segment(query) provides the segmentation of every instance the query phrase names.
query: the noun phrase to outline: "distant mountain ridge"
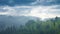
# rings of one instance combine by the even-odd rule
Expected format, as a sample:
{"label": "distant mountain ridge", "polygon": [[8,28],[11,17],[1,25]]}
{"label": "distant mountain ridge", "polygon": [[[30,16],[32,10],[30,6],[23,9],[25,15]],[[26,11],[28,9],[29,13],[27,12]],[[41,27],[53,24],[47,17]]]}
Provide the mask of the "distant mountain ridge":
{"label": "distant mountain ridge", "polygon": [[40,19],[40,18],[29,16],[12,16],[0,15],[0,29],[3,29],[10,26],[16,26],[20,27],[18,26],[23,25],[30,20],[36,20]]}

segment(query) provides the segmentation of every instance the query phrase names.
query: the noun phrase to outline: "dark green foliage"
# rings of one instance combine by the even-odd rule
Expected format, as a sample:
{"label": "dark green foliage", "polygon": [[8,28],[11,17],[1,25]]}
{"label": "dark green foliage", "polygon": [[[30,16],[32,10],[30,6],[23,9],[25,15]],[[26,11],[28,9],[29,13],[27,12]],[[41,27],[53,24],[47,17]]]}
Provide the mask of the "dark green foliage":
{"label": "dark green foliage", "polygon": [[55,19],[50,19],[46,21],[38,21],[30,20],[23,26],[22,24],[19,28],[15,28],[15,26],[11,27],[9,27],[6,29],[1,31],[0,34],[60,34],[60,18],[56,17]]}

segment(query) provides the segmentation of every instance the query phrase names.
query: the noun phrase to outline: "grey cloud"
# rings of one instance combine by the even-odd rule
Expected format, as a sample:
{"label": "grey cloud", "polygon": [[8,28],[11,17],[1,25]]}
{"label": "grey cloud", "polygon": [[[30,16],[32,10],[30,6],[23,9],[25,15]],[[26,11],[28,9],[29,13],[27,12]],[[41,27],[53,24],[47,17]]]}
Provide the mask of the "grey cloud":
{"label": "grey cloud", "polygon": [[53,10],[48,11],[48,13],[60,15],[60,5],[57,5],[57,6],[50,8]]}
{"label": "grey cloud", "polygon": [[17,7],[13,7],[5,6],[4,8],[4,5],[2,9],[0,6],[0,12],[3,12],[0,14],[4,13],[2,14],[8,13],[5,15],[19,15],[26,14],[30,13],[31,8],[22,6],[21,8],[21,6]]}
{"label": "grey cloud", "polygon": [[60,0],[38,0],[34,2],[31,4],[36,5],[41,5],[45,6],[56,5],[60,5]]}

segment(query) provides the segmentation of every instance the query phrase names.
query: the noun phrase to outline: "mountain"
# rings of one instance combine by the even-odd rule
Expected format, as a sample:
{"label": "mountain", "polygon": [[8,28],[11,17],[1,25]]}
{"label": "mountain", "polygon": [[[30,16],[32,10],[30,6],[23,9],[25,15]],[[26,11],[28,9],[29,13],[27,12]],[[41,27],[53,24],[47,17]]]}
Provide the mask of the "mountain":
{"label": "mountain", "polygon": [[39,19],[40,18],[29,16],[12,16],[0,15],[0,30],[4,29],[11,26],[15,26],[20,27],[18,26],[23,25],[30,20],[35,20],[35,21]]}

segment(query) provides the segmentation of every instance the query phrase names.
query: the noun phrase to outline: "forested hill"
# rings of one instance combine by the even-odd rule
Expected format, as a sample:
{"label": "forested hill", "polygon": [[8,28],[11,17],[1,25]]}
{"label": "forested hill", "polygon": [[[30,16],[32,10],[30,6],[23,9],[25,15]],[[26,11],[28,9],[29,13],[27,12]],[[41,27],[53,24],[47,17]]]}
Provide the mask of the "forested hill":
{"label": "forested hill", "polygon": [[45,21],[39,21],[41,20],[33,21],[35,20],[30,20],[23,26],[22,24],[18,29],[14,26],[10,27],[8,27],[4,30],[1,31],[0,34],[60,34],[60,17],[56,17],[56,18],[49,19]]}
{"label": "forested hill", "polygon": [[27,16],[29,17],[25,16],[10,16],[4,15],[0,15],[0,32],[2,29],[6,29],[8,27],[15,26],[16,27],[20,27],[20,25],[25,25],[26,22],[30,20],[37,20],[39,18],[35,17]]}

